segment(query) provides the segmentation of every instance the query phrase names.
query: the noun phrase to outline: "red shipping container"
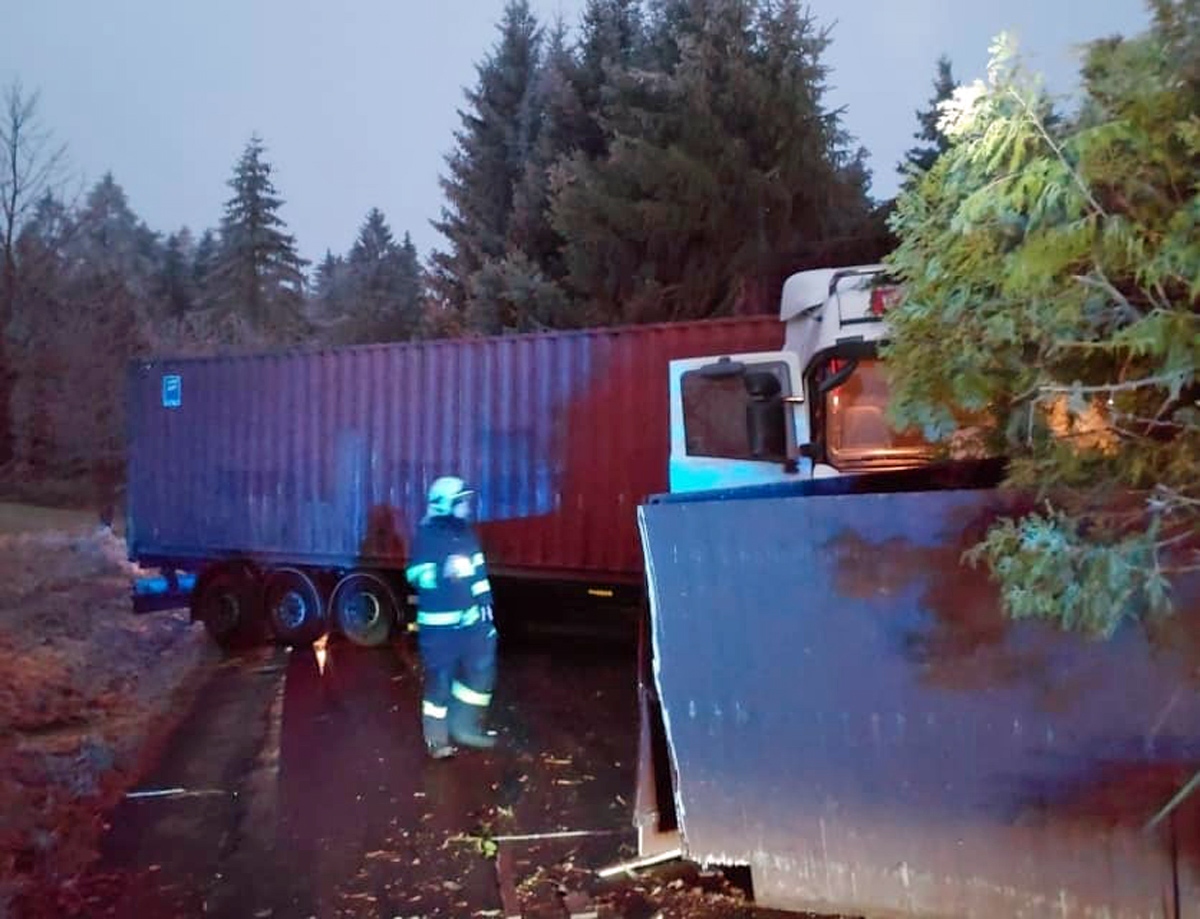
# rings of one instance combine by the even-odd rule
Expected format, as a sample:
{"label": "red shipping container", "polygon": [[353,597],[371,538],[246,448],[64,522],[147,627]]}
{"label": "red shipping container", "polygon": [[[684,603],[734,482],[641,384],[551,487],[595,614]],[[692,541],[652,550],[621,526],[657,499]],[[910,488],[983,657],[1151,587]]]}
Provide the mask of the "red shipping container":
{"label": "red shipping container", "polygon": [[646,495],[666,491],[669,447],[668,361],[679,358],[781,349],[784,329],[774,316],[516,336],[382,345],[263,355],[140,362],[131,371],[128,537],[131,556],[149,564],[187,564],[241,555],[269,562],[347,568],[363,566],[395,568],[404,562],[406,542],[424,510],[426,488],[437,475],[458,474],[479,491],[476,509],[490,566],[499,575],[637,582],[642,578],[634,509]]}

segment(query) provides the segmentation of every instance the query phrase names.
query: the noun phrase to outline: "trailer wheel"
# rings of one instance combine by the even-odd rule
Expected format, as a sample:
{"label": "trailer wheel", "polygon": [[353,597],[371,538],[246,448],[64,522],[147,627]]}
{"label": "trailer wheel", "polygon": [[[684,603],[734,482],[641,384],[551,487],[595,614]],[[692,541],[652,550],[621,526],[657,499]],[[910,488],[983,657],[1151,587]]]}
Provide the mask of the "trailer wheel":
{"label": "trailer wheel", "polygon": [[192,618],[203,622],[207,631],[217,644],[224,648],[243,647],[259,637],[261,629],[261,585],[256,572],[248,564],[238,562],[223,564],[209,570],[201,577],[193,595]]}
{"label": "trailer wheel", "polygon": [[298,569],[284,568],[269,572],[264,592],[266,616],[273,634],[279,642],[295,647],[305,646],[312,643],[324,633],[326,622],[326,612],[319,590],[308,575]]}
{"label": "trailer wheel", "polygon": [[377,646],[386,642],[396,621],[398,609],[394,594],[385,579],[371,572],[353,572],[340,580],[333,593],[331,603],[333,617],[340,631],[355,644],[371,647]]}

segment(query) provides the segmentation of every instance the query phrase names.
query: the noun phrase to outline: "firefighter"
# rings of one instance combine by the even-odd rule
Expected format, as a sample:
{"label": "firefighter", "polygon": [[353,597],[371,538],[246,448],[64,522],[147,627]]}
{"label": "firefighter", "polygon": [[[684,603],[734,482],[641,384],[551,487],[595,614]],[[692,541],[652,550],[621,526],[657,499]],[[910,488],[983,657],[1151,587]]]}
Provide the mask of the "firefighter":
{"label": "firefighter", "polygon": [[472,494],[460,478],[449,476],[438,478],[429,488],[427,513],[415,533],[406,578],[418,591],[418,643],[424,671],[422,726],[428,754],[437,760],[455,754],[454,743],[479,749],[494,747],[495,734],[482,728],[495,680],[495,650],[497,633],[494,626],[491,589],[480,543],[468,520]]}

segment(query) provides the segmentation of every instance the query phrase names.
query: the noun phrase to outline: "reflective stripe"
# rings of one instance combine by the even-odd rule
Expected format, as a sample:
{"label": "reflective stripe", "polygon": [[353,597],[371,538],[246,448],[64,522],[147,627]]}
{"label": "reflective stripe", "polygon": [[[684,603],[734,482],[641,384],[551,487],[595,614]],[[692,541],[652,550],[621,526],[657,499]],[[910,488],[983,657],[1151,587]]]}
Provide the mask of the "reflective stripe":
{"label": "reflective stripe", "polygon": [[473,596],[477,597],[485,593],[489,593],[491,590],[489,579],[485,578],[472,584],[471,591]]}
{"label": "reflective stripe", "polygon": [[445,706],[440,706],[427,700],[423,700],[422,709],[422,715],[437,719],[446,719],[449,709]]}
{"label": "reflective stripe", "polygon": [[437,585],[437,566],[433,563],[422,563],[406,568],[406,579],[415,586],[422,589],[434,589]]}
{"label": "reflective stripe", "polygon": [[430,563],[420,563],[408,567],[406,570],[406,578],[410,581],[416,580],[424,571],[432,567],[437,567]]}
{"label": "reflective stripe", "polygon": [[481,567],[485,562],[484,556],[482,552],[478,552],[480,553],[475,553],[472,557],[472,561],[473,565],[477,568]]}
{"label": "reflective stripe", "polygon": [[475,567],[470,558],[464,555],[455,554],[448,557],[443,566],[443,573],[447,579],[453,580],[471,578],[475,573]]}
{"label": "reflective stripe", "polygon": [[464,703],[476,706],[485,706],[489,705],[491,697],[491,693],[481,693],[471,689],[457,681],[452,682],[452,695]]}
{"label": "reflective stripe", "polygon": [[429,612],[419,611],[417,615],[417,621],[419,625],[438,626],[456,626],[460,624],[463,616],[463,611],[436,612]]}
{"label": "reflective stripe", "polygon": [[481,618],[481,609],[477,606],[472,606],[463,612],[461,625],[465,627],[473,625]]}

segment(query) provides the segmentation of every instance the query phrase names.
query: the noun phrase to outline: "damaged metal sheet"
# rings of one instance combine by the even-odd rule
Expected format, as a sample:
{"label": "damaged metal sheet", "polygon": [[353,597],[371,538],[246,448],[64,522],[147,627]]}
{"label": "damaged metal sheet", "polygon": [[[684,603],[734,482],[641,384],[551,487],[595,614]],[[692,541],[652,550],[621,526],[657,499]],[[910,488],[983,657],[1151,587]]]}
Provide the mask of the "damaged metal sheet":
{"label": "damaged metal sheet", "polygon": [[1176,590],[1176,616],[1148,626],[1128,625],[1110,642],[1089,641],[1033,622],[1014,624],[1004,617],[987,576],[959,562],[998,514],[1015,510],[1021,499],[992,490],[791,496],[774,493],[663,500],[640,509],[651,601],[655,675],[673,768],[675,804],[686,856],[702,863],[749,865],[761,905],[839,914],[978,917],[1043,916],[1200,917],[1200,793],[1188,797],[1152,830],[1146,824],[1185,787],[1200,765],[1200,583],[1194,577]]}

